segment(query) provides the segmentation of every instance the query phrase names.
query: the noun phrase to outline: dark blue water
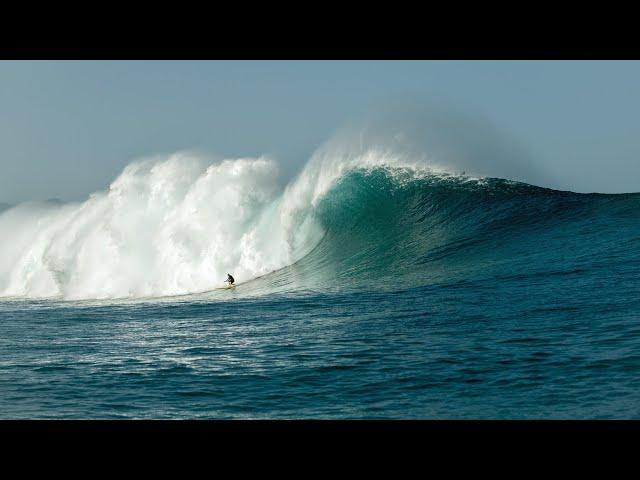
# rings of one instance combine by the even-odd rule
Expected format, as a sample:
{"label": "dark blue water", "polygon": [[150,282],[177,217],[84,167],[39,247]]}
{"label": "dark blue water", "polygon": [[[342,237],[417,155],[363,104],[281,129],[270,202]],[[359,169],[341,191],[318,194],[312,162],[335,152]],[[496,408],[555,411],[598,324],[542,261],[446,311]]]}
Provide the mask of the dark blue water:
{"label": "dark blue water", "polygon": [[328,232],[318,246],[297,264],[230,290],[183,297],[129,301],[70,301],[7,299],[0,301],[0,417],[8,418],[640,418],[640,195],[580,195],[496,180],[478,183],[426,179],[402,181],[382,171],[347,175],[318,207],[317,216]]}

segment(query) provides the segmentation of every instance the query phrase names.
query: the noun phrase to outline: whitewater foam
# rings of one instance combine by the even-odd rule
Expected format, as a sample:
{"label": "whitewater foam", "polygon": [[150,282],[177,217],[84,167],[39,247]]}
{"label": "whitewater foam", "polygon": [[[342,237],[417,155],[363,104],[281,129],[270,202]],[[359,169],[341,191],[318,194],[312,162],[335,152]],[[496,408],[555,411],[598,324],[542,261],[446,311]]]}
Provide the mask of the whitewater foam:
{"label": "whitewater foam", "polygon": [[4,241],[0,260],[0,296],[11,296],[79,298],[107,298],[172,295],[205,290],[220,282],[232,270],[237,278],[251,278],[295,262],[296,248],[305,242],[299,231],[293,233],[283,228],[279,221],[281,200],[277,164],[265,157],[216,160],[206,159],[191,153],[177,153],[164,158],[159,157],[135,162],[127,166],[106,192],[93,193],[84,203],[56,205],[32,203],[20,205],[0,214],[0,232]]}

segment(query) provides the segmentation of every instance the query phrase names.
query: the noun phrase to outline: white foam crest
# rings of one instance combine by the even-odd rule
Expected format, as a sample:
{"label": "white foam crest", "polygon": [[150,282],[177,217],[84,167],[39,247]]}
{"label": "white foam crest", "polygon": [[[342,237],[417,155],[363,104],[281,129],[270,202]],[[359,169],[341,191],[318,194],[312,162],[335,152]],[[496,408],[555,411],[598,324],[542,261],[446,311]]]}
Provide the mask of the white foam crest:
{"label": "white foam crest", "polygon": [[222,284],[227,272],[232,272],[238,281],[246,280],[285,266],[296,260],[294,236],[278,223],[282,191],[279,185],[277,164],[268,158],[246,158],[211,161],[190,153],[177,153],[165,158],[158,157],[129,164],[110,186],[108,191],[96,193],[83,203],[62,205],[24,204],[0,214],[0,233],[3,245],[0,257],[0,296],[59,297],[70,299],[136,297],[174,295],[207,290]]}

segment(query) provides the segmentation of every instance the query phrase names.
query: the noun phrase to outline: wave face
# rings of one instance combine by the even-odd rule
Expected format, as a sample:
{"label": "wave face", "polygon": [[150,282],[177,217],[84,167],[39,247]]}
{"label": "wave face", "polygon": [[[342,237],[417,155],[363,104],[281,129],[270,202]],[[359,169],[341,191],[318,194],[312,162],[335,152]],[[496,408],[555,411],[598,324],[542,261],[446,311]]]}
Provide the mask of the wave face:
{"label": "wave face", "polygon": [[496,178],[470,178],[378,149],[352,155],[318,152],[295,180],[282,189],[275,161],[265,158],[213,160],[186,153],[136,162],[127,166],[106,192],[95,193],[84,203],[66,204],[36,203],[22,204],[0,213],[0,233],[4,243],[0,260],[0,296],[92,299],[169,296],[205,292],[219,285],[229,271],[242,283],[251,280],[246,291],[272,292],[276,290],[363,287],[378,289],[407,288],[493,276],[563,274],[596,268],[601,261],[637,262],[640,233],[640,194],[606,195],[562,192]]}
{"label": "wave face", "polygon": [[606,265],[610,275],[625,275],[624,266],[628,268],[639,261],[640,221],[640,194],[607,195],[599,194],[579,194],[542,188],[501,179],[471,179],[462,177],[422,174],[408,168],[377,168],[372,170],[354,170],[341,177],[331,192],[320,201],[315,213],[326,234],[315,250],[289,269],[292,275],[302,277],[303,283],[316,282],[321,285],[349,285],[381,289],[403,289],[441,283],[448,283],[488,278],[492,279],[594,272]]}

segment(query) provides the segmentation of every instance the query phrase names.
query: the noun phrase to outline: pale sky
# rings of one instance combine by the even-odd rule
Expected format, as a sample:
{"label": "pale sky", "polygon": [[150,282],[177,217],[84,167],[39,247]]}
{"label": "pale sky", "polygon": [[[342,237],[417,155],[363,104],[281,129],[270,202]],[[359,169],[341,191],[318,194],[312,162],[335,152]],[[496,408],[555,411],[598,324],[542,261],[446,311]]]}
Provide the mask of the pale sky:
{"label": "pale sky", "polygon": [[17,202],[34,199],[81,200],[94,191],[105,189],[127,163],[136,158],[185,149],[197,149],[232,157],[268,154],[280,160],[289,172],[303,165],[313,151],[345,124],[369,108],[394,97],[441,98],[479,114],[517,141],[544,173],[549,187],[585,192],[640,192],[640,62],[600,61],[242,61],[118,61],[0,61],[0,202]]}

